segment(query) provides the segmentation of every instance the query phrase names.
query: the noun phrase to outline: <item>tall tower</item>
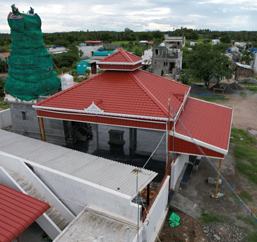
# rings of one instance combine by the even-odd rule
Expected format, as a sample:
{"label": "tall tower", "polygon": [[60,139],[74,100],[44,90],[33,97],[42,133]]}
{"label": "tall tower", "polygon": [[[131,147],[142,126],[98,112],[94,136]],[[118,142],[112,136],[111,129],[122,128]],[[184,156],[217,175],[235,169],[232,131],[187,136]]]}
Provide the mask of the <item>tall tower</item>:
{"label": "tall tower", "polygon": [[10,54],[7,63],[9,66],[9,74],[5,86],[6,93],[25,101],[29,101],[35,99],[39,96],[49,95],[55,91],[60,87],[60,80],[57,76],[56,72],[53,69],[52,58],[45,47],[43,40],[41,28],[41,20],[39,16],[33,13],[33,9],[31,9],[29,14],[20,13],[18,9],[12,4],[12,12],[9,13],[8,18],[8,23],[11,29],[11,36],[12,42]]}

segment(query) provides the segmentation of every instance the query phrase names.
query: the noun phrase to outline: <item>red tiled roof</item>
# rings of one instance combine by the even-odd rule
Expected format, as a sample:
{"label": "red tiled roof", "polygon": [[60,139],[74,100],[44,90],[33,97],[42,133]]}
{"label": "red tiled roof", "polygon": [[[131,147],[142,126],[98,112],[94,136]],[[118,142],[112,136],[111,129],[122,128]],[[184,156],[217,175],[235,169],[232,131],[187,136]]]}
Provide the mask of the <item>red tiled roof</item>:
{"label": "red tiled roof", "polygon": [[167,118],[168,114],[168,100],[170,97],[172,107],[177,110],[180,108],[182,101],[175,96],[179,93],[183,95],[188,92],[190,87],[179,83],[142,70],[138,70],[131,72],[106,71],[92,77],[85,81],[55,95],[35,105],[41,107],[57,108],[75,110],[83,110],[89,107],[93,102],[102,110],[106,113],[153,117]]}
{"label": "red tiled roof", "polygon": [[119,49],[119,50],[111,55],[106,57],[100,61],[98,62],[103,63],[126,63],[130,64],[129,63],[133,64],[133,63],[142,61],[143,59],[135,55],[123,50],[124,49]]}
{"label": "red tiled roof", "polygon": [[155,42],[151,41],[146,42],[149,44],[153,44]]}
{"label": "red tiled roof", "polygon": [[8,57],[10,54],[10,52],[6,52],[4,53],[0,53],[1,55],[7,58],[8,58]]}
{"label": "red tiled roof", "polygon": [[[228,147],[230,134],[232,117],[232,109],[227,107],[222,106],[191,98],[188,98],[185,107],[184,112],[180,115],[180,119],[183,124],[186,128],[191,136],[195,139],[203,142],[212,146],[214,146],[227,151]],[[175,132],[183,135],[189,137],[188,135],[179,122],[176,122]]]}
{"label": "red tiled roof", "polygon": [[46,203],[34,198],[1,184],[0,185],[0,242],[10,242],[16,238],[45,212],[50,208],[50,205]]}

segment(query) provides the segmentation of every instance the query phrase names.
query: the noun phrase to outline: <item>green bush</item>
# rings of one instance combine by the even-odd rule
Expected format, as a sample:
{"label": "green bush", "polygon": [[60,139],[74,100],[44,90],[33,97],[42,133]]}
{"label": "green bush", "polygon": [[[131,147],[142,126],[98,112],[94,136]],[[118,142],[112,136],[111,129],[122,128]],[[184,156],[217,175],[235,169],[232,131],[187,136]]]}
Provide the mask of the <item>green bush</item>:
{"label": "green bush", "polygon": [[5,95],[3,89],[4,89],[4,85],[6,81],[2,79],[4,78],[0,77],[0,97],[4,97]]}

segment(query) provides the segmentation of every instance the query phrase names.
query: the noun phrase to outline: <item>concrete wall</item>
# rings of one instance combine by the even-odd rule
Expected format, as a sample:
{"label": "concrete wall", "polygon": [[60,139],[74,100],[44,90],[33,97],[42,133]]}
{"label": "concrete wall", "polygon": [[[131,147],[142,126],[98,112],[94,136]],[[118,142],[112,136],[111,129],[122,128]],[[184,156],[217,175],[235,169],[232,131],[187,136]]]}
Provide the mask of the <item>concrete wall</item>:
{"label": "concrete wall", "polygon": [[80,57],[83,59],[87,58],[92,56],[92,51],[97,51],[98,49],[103,47],[102,45],[96,46],[86,46],[82,45],[84,46],[78,46],[77,45],[78,49],[83,51],[83,55]]}
{"label": "concrete wall", "polygon": [[189,159],[189,155],[179,155],[174,163],[171,164],[171,171],[170,188],[172,190],[174,190],[179,177],[183,169],[185,164],[188,163]]}
{"label": "concrete wall", "polygon": [[143,54],[142,58],[144,61],[147,60],[151,60],[152,59],[153,51],[152,53],[152,48],[150,49],[148,49],[144,51],[144,56]]}
{"label": "concrete wall", "polygon": [[17,157],[13,156],[10,155],[0,151],[0,166],[18,173],[32,183],[35,188],[63,215],[68,222],[71,222],[75,217],[59,200],[45,184],[28,168],[22,160]]}
{"label": "concrete wall", "polygon": [[86,206],[92,204],[99,208],[110,212],[120,217],[126,221],[133,223],[137,223],[137,205],[131,202],[132,198],[129,196],[95,184],[66,174],[34,163],[33,162],[29,162],[32,167],[33,167],[34,171],[39,177],[57,196],[75,215],[78,215],[81,210]]}
{"label": "concrete wall", "polygon": [[164,222],[165,222],[165,218],[168,211],[167,207],[168,201],[168,195],[169,183],[170,177],[168,176],[165,181],[162,188],[159,193],[153,205],[150,210],[144,223],[144,227],[142,233],[143,233],[142,240],[144,242],[154,242],[156,239],[156,232],[158,235],[160,231]]}
{"label": "concrete wall", "polygon": [[[35,103],[29,102],[19,102],[21,101],[15,102],[8,100],[11,112],[12,128],[13,132],[19,134],[27,136],[33,138],[41,140],[42,139],[41,134],[39,121],[36,110],[31,106]],[[67,130],[68,128],[63,121],[59,120],[49,119],[44,119],[44,124],[46,139],[47,142],[56,144],[61,145],[66,145],[66,137],[68,132]],[[42,98],[38,101],[43,100]],[[25,114],[25,119],[23,118]]]}
{"label": "concrete wall", "polygon": [[2,129],[11,125],[12,124],[11,113],[10,109],[5,110],[1,111],[0,112],[0,129]]}

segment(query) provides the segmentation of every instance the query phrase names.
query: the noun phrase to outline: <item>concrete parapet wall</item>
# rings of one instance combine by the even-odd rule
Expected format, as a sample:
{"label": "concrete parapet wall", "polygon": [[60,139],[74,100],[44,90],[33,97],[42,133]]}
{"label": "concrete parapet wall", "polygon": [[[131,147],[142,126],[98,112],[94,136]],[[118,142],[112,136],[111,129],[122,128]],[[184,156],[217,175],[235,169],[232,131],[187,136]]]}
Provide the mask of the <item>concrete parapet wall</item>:
{"label": "concrete parapet wall", "polygon": [[156,240],[157,236],[159,233],[165,220],[166,215],[168,210],[167,207],[168,202],[169,184],[170,177],[168,176],[165,181],[157,197],[148,214],[144,223],[142,233],[142,241],[153,242]]}
{"label": "concrete parapet wall", "polygon": [[[131,197],[127,195],[121,193],[87,181],[75,177],[32,162],[29,162],[33,168],[35,172],[40,178],[57,196],[75,215],[78,215],[84,207],[92,204],[96,206],[101,209],[108,211],[111,213],[116,214],[120,217],[129,222],[135,224],[137,223],[137,205],[131,202]],[[141,205],[140,208],[141,211]]]}
{"label": "concrete parapet wall", "polygon": [[12,122],[11,116],[11,112],[10,109],[5,110],[1,111],[0,112],[0,129],[2,129],[6,127],[11,126]]}
{"label": "concrete parapet wall", "polygon": [[171,166],[171,176],[170,185],[170,189],[174,190],[177,183],[179,177],[183,169],[185,164],[188,163],[189,159],[189,155],[179,155],[175,161],[175,163],[172,163]]}

